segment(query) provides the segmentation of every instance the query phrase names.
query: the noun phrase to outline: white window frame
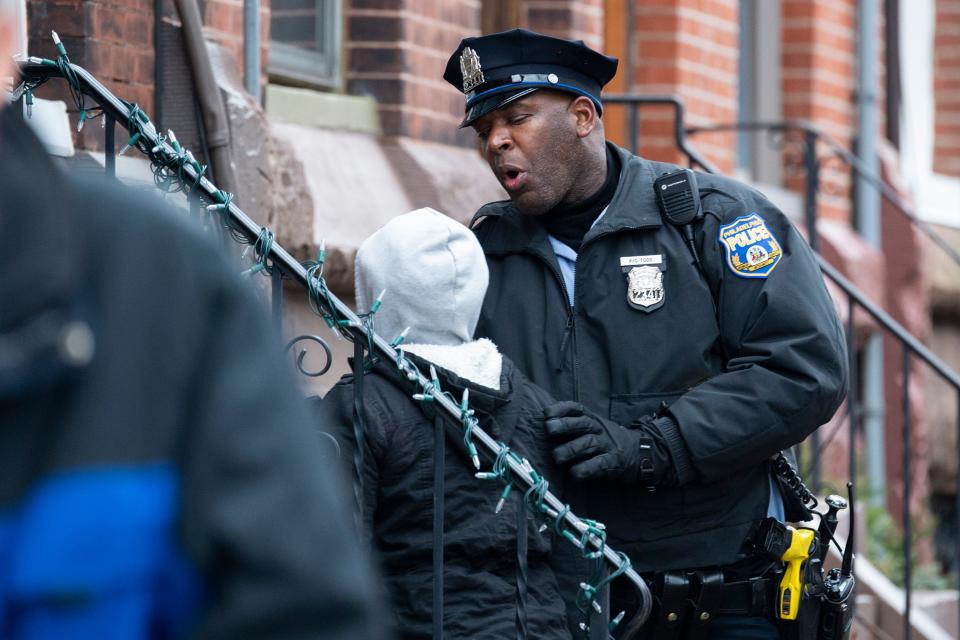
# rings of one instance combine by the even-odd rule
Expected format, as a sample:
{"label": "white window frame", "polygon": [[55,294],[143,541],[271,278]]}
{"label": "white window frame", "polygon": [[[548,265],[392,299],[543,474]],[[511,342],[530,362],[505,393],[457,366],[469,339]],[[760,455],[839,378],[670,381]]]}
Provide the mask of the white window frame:
{"label": "white window frame", "polygon": [[[12,49],[9,54],[15,56],[27,57],[28,39],[26,0],[15,0],[11,3],[16,29]],[[4,51],[4,56],[8,53]],[[4,8],[0,5],[0,9]]]}
{"label": "white window frame", "polygon": [[960,200],[960,178],[935,173],[933,169],[935,146],[935,117],[936,107],[933,80],[934,72],[933,45],[936,27],[936,0],[911,0],[900,4],[900,15],[901,68],[909,71],[902,74],[901,151],[900,155],[901,169],[910,184],[915,202],[915,209],[919,217],[929,222],[960,228],[960,215],[957,204]]}

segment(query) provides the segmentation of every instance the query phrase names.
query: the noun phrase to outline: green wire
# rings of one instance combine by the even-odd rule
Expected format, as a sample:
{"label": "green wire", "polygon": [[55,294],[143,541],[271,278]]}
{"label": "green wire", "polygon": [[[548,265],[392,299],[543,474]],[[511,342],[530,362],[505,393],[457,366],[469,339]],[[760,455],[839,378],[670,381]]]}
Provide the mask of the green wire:
{"label": "green wire", "polygon": [[[207,169],[173,139],[170,144],[175,156],[163,151],[165,138],[158,134],[157,144],[153,150],[146,150],[143,145],[146,138],[143,126],[151,121],[138,105],[127,103],[128,111],[127,128],[130,133],[128,146],[137,148],[150,157],[156,182],[168,192],[189,190],[188,197],[196,191]],[[340,316],[324,277],[325,248],[321,245],[315,261],[306,261],[308,303],[312,311],[323,318],[329,327],[337,333],[355,339],[339,328],[349,323]],[[214,204],[207,208],[221,212],[223,225],[237,241],[253,245],[257,263],[247,271],[253,273],[268,270],[268,259],[275,240],[273,232],[264,226],[252,244],[233,226],[229,208],[233,197],[231,193],[218,190],[213,195]],[[564,519],[570,512],[570,506],[565,504],[552,520],[555,532],[581,548],[585,557],[598,560],[598,568],[603,568],[602,550],[607,534],[599,523],[585,520],[586,528],[582,531],[580,540],[565,526]],[[510,459],[522,465],[523,460],[511,451],[507,445],[500,443],[500,447],[491,472],[480,472],[476,475],[485,479],[499,479],[505,483],[500,499],[500,505],[508,498],[514,483],[510,479]],[[479,466],[476,447],[472,440],[473,432],[480,423],[470,405],[466,389],[460,402],[460,416],[463,428],[463,440],[475,465]],[[544,501],[549,491],[549,482],[531,469],[532,486],[524,493],[524,503],[540,516],[551,511]],[[625,573],[630,567],[629,558],[620,552],[621,566],[603,579],[582,583],[578,598],[591,606],[597,593],[610,582]],[[79,80],[69,63],[64,48],[57,62],[44,60],[43,64],[59,67],[63,76],[80,97],[79,109],[81,122],[91,118],[82,104]],[[405,332],[395,338],[391,345],[397,349],[397,369],[415,380],[416,367],[405,355],[400,345],[405,337]],[[432,371],[431,382],[423,384],[422,401],[430,401],[442,393],[456,404],[456,399],[448,392],[442,391],[436,375]],[[374,353],[373,318],[380,305],[375,303],[369,313],[362,316],[370,354]],[[25,89],[27,108],[33,103],[32,87]],[[190,165],[197,175],[190,180],[183,169]],[[589,551],[592,539],[599,539],[600,545],[595,551]],[[619,616],[610,625],[611,630],[623,616]]]}

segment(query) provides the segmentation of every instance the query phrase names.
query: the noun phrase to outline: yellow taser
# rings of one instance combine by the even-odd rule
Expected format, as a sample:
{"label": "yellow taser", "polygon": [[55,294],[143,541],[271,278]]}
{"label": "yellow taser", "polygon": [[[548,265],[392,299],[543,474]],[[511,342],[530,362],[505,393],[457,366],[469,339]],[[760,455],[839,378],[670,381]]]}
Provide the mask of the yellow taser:
{"label": "yellow taser", "polygon": [[781,620],[796,620],[798,616],[804,572],[804,566],[810,555],[814,541],[815,531],[807,528],[795,529],[788,526],[791,536],[791,543],[780,559],[787,565],[779,587],[778,613]]}

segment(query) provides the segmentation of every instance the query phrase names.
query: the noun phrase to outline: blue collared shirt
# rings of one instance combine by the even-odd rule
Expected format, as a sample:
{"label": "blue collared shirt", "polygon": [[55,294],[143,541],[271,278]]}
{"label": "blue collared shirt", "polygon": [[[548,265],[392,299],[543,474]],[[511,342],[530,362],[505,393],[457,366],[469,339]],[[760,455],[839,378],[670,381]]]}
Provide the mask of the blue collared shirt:
{"label": "blue collared shirt", "polygon": [[558,240],[550,234],[548,238],[553,248],[564,283],[567,294],[570,307],[574,307],[574,294],[577,253],[572,248]]}

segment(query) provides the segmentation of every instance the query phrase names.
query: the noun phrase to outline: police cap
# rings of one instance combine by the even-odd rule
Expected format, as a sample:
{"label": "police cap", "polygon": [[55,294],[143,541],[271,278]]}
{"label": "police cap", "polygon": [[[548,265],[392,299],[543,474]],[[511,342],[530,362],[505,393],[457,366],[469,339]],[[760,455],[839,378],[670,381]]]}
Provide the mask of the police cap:
{"label": "police cap", "polygon": [[592,50],[581,41],[573,41],[547,36],[523,29],[514,29],[509,31],[463,39],[448,61],[443,78],[465,94],[465,117],[460,126],[467,127],[480,117],[538,89],[544,88],[586,96],[594,102],[598,111],[602,113],[601,89],[616,73],[618,60]]}

